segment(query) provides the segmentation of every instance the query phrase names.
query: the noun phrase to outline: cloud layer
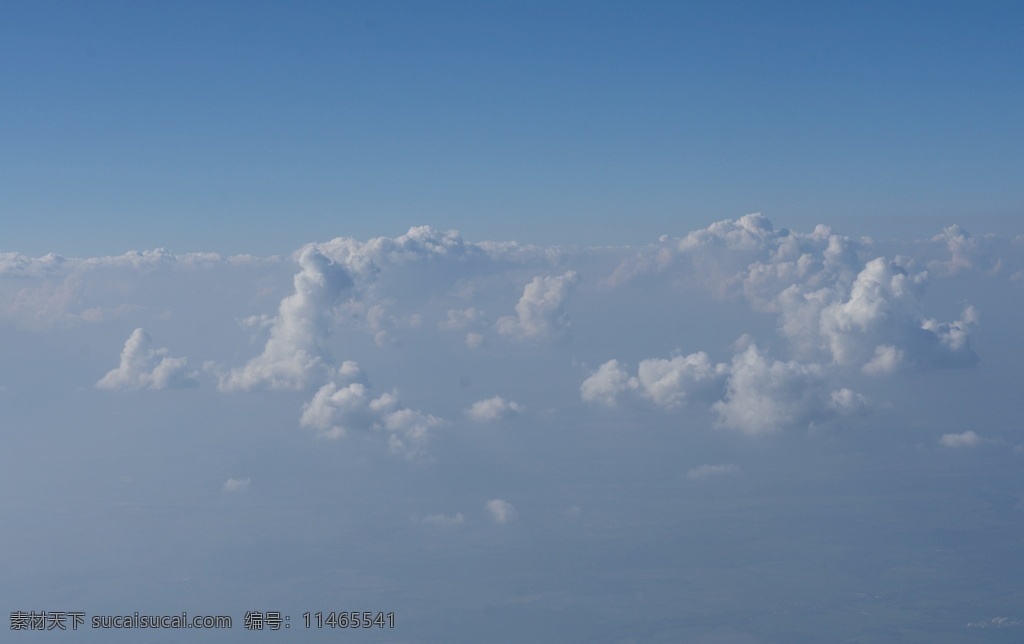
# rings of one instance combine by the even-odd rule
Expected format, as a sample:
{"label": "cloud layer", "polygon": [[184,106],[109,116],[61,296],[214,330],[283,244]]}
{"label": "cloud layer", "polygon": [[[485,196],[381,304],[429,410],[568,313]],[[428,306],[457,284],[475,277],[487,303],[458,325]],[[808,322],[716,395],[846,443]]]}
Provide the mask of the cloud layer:
{"label": "cloud layer", "polygon": [[[100,258],[29,257],[15,253],[0,254],[0,319],[32,332],[80,326],[102,329],[131,319],[141,324],[124,345],[118,364],[94,385],[102,389],[161,389],[196,385],[206,377],[222,392],[296,392],[296,424],[325,439],[361,431],[376,432],[397,455],[423,454],[432,432],[443,424],[494,422],[523,414],[523,400],[540,414],[554,413],[556,406],[532,407],[532,371],[576,364],[577,380],[539,374],[548,388],[576,390],[575,399],[558,402],[624,408],[630,413],[705,420],[709,426],[752,436],[823,425],[878,409],[865,390],[931,370],[968,368],[979,361],[971,340],[982,324],[980,308],[965,297],[947,301],[929,299],[930,288],[968,277],[1016,290],[1024,280],[1024,243],[951,226],[929,239],[899,243],[844,236],[821,224],[808,233],[776,228],[766,217],[755,214],[712,224],[677,237],[665,236],[645,247],[541,248],[510,242],[469,242],[456,232],[420,226],[398,236],[361,241],[343,237],[303,247],[291,258],[224,257],[209,253],[173,254],[161,249]],[[204,356],[203,374],[188,369],[186,360],[152,344],[141,323],[180,346],[178,332],[198,309],[202,328],[240,320],[243,332],[219,337],[226,348],[214,356],[219,341],[185,343],[188,354]],[[428,383],[456,382],[480,370],[501,375],[502,396],[445,399],[434,412],[418,393]],[[712,330],[724,317],[739,333],[712,343],[676,329],[677,321]],[[178,294],[202,294],[203,304],[183,313],[175,309],[175,299],[161,296],[169,289]],[[418,405],[400,401],[395,383]],[[381,382],[371,386],[367,369]],[[749,318],[731,312],[745,307]],[[730,314],[714,310],[720,301]]]}

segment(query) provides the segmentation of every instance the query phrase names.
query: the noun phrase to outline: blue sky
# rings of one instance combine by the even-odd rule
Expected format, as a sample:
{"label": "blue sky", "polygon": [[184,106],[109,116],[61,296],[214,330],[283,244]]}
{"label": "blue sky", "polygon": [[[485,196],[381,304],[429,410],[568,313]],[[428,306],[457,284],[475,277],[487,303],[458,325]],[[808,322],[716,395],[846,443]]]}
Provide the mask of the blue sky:
{"label": "blue sky", "polygon": [[1020,388],[1024,279],[1021,5],[1009,3],[85,3],[37,2],[0,5],[0,449],[2,611],[81,611],[89,615],[231,615],[231,631],[11,632],[12,640],[161,644],[255,641],[240,625],[246,610],[281,611],[292,618],[291,641],[332,641],[355,634],[300,626],[304,611],[393,610],[398,626],[357,634],[375,642],[1019,642],[1024,624],[1024,442]]}
{"label": "blue sky", "polygon": [[785,226],[810,225],[824,218],[923,234],[968,215],[992,231],[1011,228],[1023,205],[1015,171],[1022,164],[1022,11],[1018,3],[485,3],[78,3],[7,3],[2,10],[1,56],[6,98],[1,109],[4,250],[85,255],[167,246],[175,250],[283,253],[313,238],[398,234],[415,224],[458,229],[472,238],[512,238],[540,243],[636,243],[718,219],[759,211]]}

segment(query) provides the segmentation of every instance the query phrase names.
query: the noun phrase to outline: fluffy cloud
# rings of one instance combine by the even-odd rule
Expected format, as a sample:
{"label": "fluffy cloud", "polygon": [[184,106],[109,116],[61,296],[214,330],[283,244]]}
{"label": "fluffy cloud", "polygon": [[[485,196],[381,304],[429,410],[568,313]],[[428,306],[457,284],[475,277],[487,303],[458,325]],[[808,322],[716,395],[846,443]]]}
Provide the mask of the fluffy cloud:
{"label": "fluffy cloud", "polygon": [[499,318],[496,328],[499,333],[525,340],[545,340],[560,335],[568,329],[569,321],[564,309],[564,304],[579,279],[579,275],[571,270],[560,276],[536,277],[525,286],[522,296],[515,307],[516,315]]}
{"label": "fluffy cloud", "polygon": [[280,302],[278,315],[270,327],[270,336],[261,355],[251,360],[242,368],[233,369],[219,380],[222,391],[243,391],[264,388],[275,390],[301,390],[317,379],[322,379],[328,370],[323,342],[327,332],[328,313],[338,302],[342,294],[352,286],[352,280],[342,267],[332,262],[315,248],[307,247],[299,254],[298,261],[301,270],[294,277],[294,292]]}
{"label": "fluffy cloud", "polygon": [[456,230],[441,231],[429,226],[415,226],[403,235],[396,237],[378,237],[362,242],[351,238],[341,237],[315,245],[318,249],[359,279],[369,279],[385,270],[407,264],[460,265],[478,271],[490,264],[521,263],[551,263],[561,258],[562,252],[555,248],[545,248],[523,245],[513,242],[466,242]]}
{"label": "fluffy cloud", "polygon": [[975,447],[983,440],[973,431],[967,431],[959,434],[944,434],[939,440],[940,445],[949,448],[956,448]]}
{"label": "fluffy cloud", "polygon": [[636,379],[630,377],[628,373],[624,370],[618,360],[612,359],[603,364],[581,384],[580,391],[582,399],[587,402],[600,403],[609,406],[614,406],[619,395],[624,392],[636,389],[637,385]]}
{"label": "fluffy cloud", "polygon": [[478,401],[465,411],[466,415],[471,419],[480,422],[484,422],[512,418],[518,415],[522,412],[522,407],[513,401],[507,401],[498,395],[489,399]]}
{"label": "fluffy cloud", "polygon": [[636,376],[630,377],[617,360],[611,360],[602,365],[582,383],[580,389],[583,400],[613,406],[619,395],[625,392],[633,392],[663,408],[670,409],[681,406],[693,397],[714,399],[728,370],[726,364],[713,364],[706,353],[700,352],[694,354],[677,356],[670,359],[648,359],[640,362]]}
{"label": "fluffy cloud", "polygon": [[804,425],[827,418],[830,399],[823,390],[822,367],[816,364],[802,364],[795,361],[784,362],[772,359],[754,343],[733,357],[725,398],[711,406],[718,415],[718,423],[724,427],[739,430],[747,434],[771,433],[788,426]]}
{"label": "fluffy cloud", "polygon": [[688,480],[703,480],[707,479],[735,473],[739,471],[738,465],[730,464],[721,464],[715,465],[705,464],[688,470],[686,476]]}
{"label": "fluffy cloud", "polygon": [[670,360],[658,359],[648,359],[640,362],[636,377],[637,389],[642,395],[661,407],[670,408],[681,406],[691,397],[713,395],[727,370],[727,366],[723,364],[713,364],[706,353],[699,352],[690,355],[674,357]]}
{"label": "fluffy cloud", "polygon": [[863,412],[871,406],[868,398],[847,388],[830,391],[827,385],[828,375],[826,366],[772,359],[746,336],[738,341],[741,349],[734,355],[731,364],[714,364],[704,352],[669,359],[650,359],[641,361],[636,376],[630,376],[617,360],[610,360],[599,367],[579,386],[583,401],[613,406],[620,395],[627,393],[646,399],[668,411],[693,401],[710,404],[710,409],[716,413],[719,426],[751,434],[772,433],[787,427],[802,426],[824,421],[837,416]]}
{"label": "fluffy cloud", "polygon": [[[968,343],[969,328],[976,323],[977,315],[965,313],[963,319],[947,323],[920,317],[920,300],[930,275],[906,257],[870,257],[870,242],[858,242],[832,232],[827,226],[818,226],[808,234],[776,229],[767,218],[757,214],[719,222],[674,241],[663,237],[659,246],[620,265],[609,282],[618,283],[643,272],[674,270],[679,281],[700,283],[721,296],[742,295],[756,310],[778,314],[780,331],[789,341],[799,359],[816,362],[829,361],[844,367],[856,367],[873,376],[892,373],[904,367],[925,368],[968,366],[977,360]],[[942,238],[949,243],[955,268],[971,265],[965,254],[972,245],[961,228],[947,228]]]}
{"label": "fluffy cloud", "polygon": [[485,507],[486,512],[494,523],[499,524],[504,524],[516,519],[518,514],[514,506],[506,501],[499,499],[494,499],[486,502]]}
{"label": "fluffy cloud", "polygon": [[121,353],[119,366],[109,372],[95,384],[95,388],[113,390],[164,389],[175,387],[188,387],[197,385],[196,374],[187,372],[187,360],[183,358],[171,358],[167,348],[153,349],[151,339],[142,328],[136,328],[127,340]]}
{"label": "fluffy cloud", "polygon": [[388,444],[392,452],[409,457],[417,456],[426,444],[430,429],[441,424],[442,420],[426,413],[401,406],[397,394],[393,392],[374,397],[358,364],[347,360],[337,371],[334,378],[320,388],[311,400],[303,406],[300,422],[300,426],[315,429],[322,438],[336,439],[343,437],[350,431],[380,430],[388,433]]}
{"label": "fluffy cloud", "polygon": [[979,270],[991,275],[1000,274],[1004,268],[1004,259],[998,256],[1008,250],[1002,240],[993,234],[973,235],[959,225],[953,225],[943,229],[941,233],[932,238],[931,242],[945,246],[948,253],[948,259],[929,261],[928,268],[941,274],[952,275],[971,270]]}
{"label": "fluffy cloud", "polygon": [[970,327],[977,324],[979,317],[974,307],[967,307],[960,320],[948,323],[918,318],[914,312],[918,307],[916,300],[927,277],[925,273],[910,273],[898,262],[878,258],[867,263],[852,284],[848,298],[830,304],[822,309],[820,317],[820,330],[823,342],[828,348],[834,362],[846,366],[860,366],[865,373],[875,374],[891,372],[904,363],[920,368],[968,366],[978,359],[969,346],[968,335]]}

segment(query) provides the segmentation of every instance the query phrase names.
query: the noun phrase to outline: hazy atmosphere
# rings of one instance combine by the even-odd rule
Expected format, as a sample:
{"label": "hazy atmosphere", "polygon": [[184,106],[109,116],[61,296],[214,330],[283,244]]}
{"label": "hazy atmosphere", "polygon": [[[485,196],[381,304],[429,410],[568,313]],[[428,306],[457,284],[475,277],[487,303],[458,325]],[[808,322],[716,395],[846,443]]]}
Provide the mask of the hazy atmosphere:
{"label": "hazy atmosphere", "polygon": [[[170,643],[276,641],[477,642],[1016,642],[1024,638],[1024,416],[1019,370],[1024,360],[1024,130],[1024,11],[1018,3],[222,3],[16,2],[0,6],[0,399],[3,604],[9,641]],[[232,616],[231,629],[101,628],[96,618],[140,615]],[[343,610],[385,616],[357,629],[315,621]],[[246,628],[245,613],[281,614],[281,630]],[[52,614],[82,613],[85,623],[60,631]],[[46,611],[49,633],[27,617]]]}

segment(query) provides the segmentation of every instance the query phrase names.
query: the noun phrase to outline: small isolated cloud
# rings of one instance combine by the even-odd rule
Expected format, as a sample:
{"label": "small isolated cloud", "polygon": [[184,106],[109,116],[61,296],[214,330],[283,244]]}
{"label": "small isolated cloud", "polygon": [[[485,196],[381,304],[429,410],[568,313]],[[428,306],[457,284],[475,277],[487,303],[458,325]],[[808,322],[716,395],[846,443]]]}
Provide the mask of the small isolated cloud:
{"label": "small isolated cloud", "polygon": [[309,385],[316,375],[327,371],[322,343],[327,333],[327,315],[337,303],[341,295],[353,285],[352,279],[345,270],[312,247],[306,247],[297,258],[301,270],[294,276],[294,293],[281,300],[277,317],[270,324],[270,336],[261,355],[252,359],[243,367],[234,369],[221,378],[219,386],[222,391],[246,391],[263,388],[274,390],[300,390]]}
{"label": "small isolated cloud", "polygon": [[485,506],[485,510],[488,514],[493,522],[497,524],[503,524],[515,520],[518,514],[515,508],[509,502],[499,499],[494,499],[486,502]]}
{"label": "small isolated cloud", "polygon": [[142,328],[137,328],[127,340],[122,351],[119,366],[109,372],[95,384],[95,388],[113,390],[164,389],[178,387],[189,387],[198,385],[195,373],[186,372],[187,362],[186,358],[173,358],[169,356],[169,350],[165,348],[151,349],[152,341]]}
{"label": "small isolated cloud", "polygon": [[422,522],[426,524],[438,526],[448,526],[461,525],[465,523],[465,516],[461,513],[457,513],[453,515],[447,515],[439,513],[429,515],[423,518]]}
{"label": "small isolated cloud", "polygon": [[949,448],[961,448],[974,447],[981,443],[982,439],[973,431],[968,431],[958,434],[945,434],[939,440],[940,445]]}
{"label": "small isolated cloud", "polygon": [[250,478],[240,479],[229,478],[224,484],[223,489],[226,492],[244,492],[249,488],[251,480]]}
{"label": "small isolated cloud", "polygon": [[319,389],[311,400],[304,405],[300,419],[300,426],[317,430],[321,438],[336,439],[344,437],[349,431],[368,430],[382,430],[388,433],[389,448],[394,452],[409,457],[419,454],[427,442],[430,429],[442,423],[441,419],[426,413],[401,406],[396,392],[386,393],[374,398],[371,394],[369,385],[357,363],[347,360],[337,371],[333,379]]}
{"label": "small isolated cloud", "polygon": [[569,329],[569,321],[564,309],[564,304],[579,279],[578,273],[569,271],[560,276],[536,277],[524,288],[523,294],[515,307],[516,316],[506,316],[499,319],[496,328],[500,334],[507,335],[523,340],[546,340],[563,334]]}
{"label": "small isolated cloud", "polygon": [[484,342],[484,335],[477,333],[471,332],[466,334],[465,343],[467,348],[474,349],[478,348],[482,346]]}
{"label": "small isolated cloud", "polygon": [[465,411],[466,415],[471,419],[475,421],[482,422],[513,418],[523,412],[522,407],[513,401],[507,401],[498,395],[489,399],[478,401]]}
{"label": "small isolated cloud", "polygon": [[688,469],[686,477],[690,480],[703,480],[707,479],[735,473],[739,471],[738,465],[730,464],[719,464],[715,465],[705,464],[694,468]]}

